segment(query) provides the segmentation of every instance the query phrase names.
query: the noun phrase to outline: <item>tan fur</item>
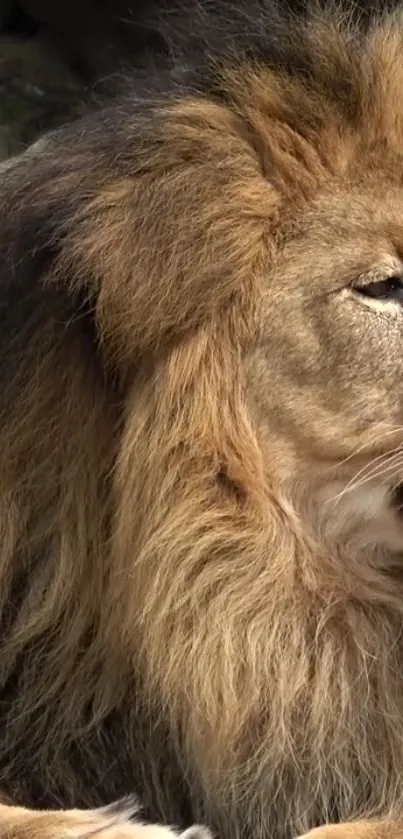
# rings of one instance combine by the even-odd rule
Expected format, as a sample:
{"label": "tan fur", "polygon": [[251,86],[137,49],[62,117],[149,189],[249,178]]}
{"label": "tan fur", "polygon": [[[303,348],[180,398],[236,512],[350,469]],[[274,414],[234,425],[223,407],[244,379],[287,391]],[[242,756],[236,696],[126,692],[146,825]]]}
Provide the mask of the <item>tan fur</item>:
{"label": "tan fur", "polygon": [[179,836],[183,839],[209,839],[210,833],[197,825],[181,834],[167,827],[142,823],[138,820],[133,824],[129,819],[135,815],[137,807],[123,806],[113,814],[113,808],[103,808],[85,811],[76,809],[51,811],[30,810],[19,806],[0,804],[0,836],[5,839],[53,839],[58,836],[62,839],[85,839],[101,836],[105,839],[174,839]]}
{"label": "tan fur", "polygon": [[[16,572],[52,537],[54,546],[21,604],[18,619],[0,647],[2,673],[10,674],[27,644],[51,632],[40,676],[17,701],[17,710],[45,709],[40,759],[56,766],[91,702],[90,729],[131,695],[134,678],[141,674],[143,701],[163,717],[202,810],[224,834],[289,836],[331,819],[403,818],[403,571],[403,525],[391,496],[403,479],[403,307],[371,302],[355,293],[354,285],[403,272],[403,29],[399,16],[387,18],[363,36],[325,13],[289,37],[316,59],[310,80],[304,82],[256,64],[217,68],[228,103],[193,97],[154,109],[151,121],[124,135],[131,164],[124,172],[106,168],[101,156],[74,148],[73,165],[57,178],[41,182],[42,160],[27,198],[16,169],[5,173],[5,207],[12,197],[19,222],[71,196],[71,211],[60,224],[57,255],[46,275],[45,288],[87,293],[94,304],[104,370],[118,376],[120,397],[114,402],[101,375],[97,379],[81,345],[61,336],[57,323],[39,336],[40,363],[27,387],[30,364],[17,375],[10,414],[0,427],[1,473],[0,528],[2,536],[1,599],[6,604]],[[338,831],[380,838],[401,828],[358,824]]]}

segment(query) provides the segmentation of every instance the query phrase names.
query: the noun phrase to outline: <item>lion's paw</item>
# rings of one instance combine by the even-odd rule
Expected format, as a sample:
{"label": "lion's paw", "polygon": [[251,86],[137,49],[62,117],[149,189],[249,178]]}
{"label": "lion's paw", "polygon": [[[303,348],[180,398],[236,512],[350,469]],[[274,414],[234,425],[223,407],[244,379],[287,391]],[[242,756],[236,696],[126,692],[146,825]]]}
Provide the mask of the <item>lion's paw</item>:
{"label": "lion's paw", "polygon": [[211,839],[211,832],[203,826],[195,825],[181,832],[173,827],[156,824],[148,824],[136,819],[140,810],[137,804],[132,798],[103,808],[87,810],[36,811],[14,806],[0,804],[0,838],[5,837],[15,839],[95,839],[99,837],[103,839]]}
{"label": "lion's paw", "polygon": [[328,824],[315,828],[309,832],[298,838],[301,839],[403,839],[403,822],[387,819],[378,821],[360,820],[335,824]]}

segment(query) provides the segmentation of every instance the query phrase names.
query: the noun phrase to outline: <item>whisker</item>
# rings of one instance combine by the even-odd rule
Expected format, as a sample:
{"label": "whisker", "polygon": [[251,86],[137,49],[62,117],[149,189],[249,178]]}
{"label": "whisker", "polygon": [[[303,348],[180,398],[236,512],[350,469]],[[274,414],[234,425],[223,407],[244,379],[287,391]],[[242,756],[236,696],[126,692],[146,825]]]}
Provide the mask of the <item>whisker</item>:
{"label": "whisker", "polygon": [[[403,434],[403,426],[399,425],[389,429],[388,431],[379,431],[379,429],[374,429],[373,436],[364,443],[359,445],[355,450],[336,464],[328,468],[333,469],[338,468],[356,457],[370,447],[374,445],[377,441],[381,442],[387,438],[399,432]],[[403,441],[387,453],[389,454],[401,449],[403,450]],[[380,455],[377,457],[381,457],[384,455]]]}
{"label": "whisker", "polygon": [[399,446],[387,453],[384,453],[376,457],[359,469],[349,481],[345,488],[347,491],[352,484],[356,485],[357,481],[360,476],[364,477],[368,474],[372,475],[375,466],[380,465],[386,462],[395,461],[396,457],[402,453],[403,449]]}
{"label": "whisker", "polygon": [[403,453],[401,451],[390,457],[390,455],[386,456],[388,459],[386,463],[377,464],[375,469],[373,463],[370,464],[371,468],[369,471],[361,470],[347,485],[342,491],[326,501],[326,503],[334,503],[341,500],[345,495],[350,493],[357,489],[362,487],[370,482],[398,471],[403,467]]}

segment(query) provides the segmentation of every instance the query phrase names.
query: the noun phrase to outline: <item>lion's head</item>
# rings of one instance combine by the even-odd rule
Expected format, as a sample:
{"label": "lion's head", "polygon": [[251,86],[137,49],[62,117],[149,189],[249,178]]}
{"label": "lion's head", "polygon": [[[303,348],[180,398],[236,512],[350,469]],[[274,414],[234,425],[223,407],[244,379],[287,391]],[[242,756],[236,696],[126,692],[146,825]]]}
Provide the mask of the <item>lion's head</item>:
{"label": "lion's head", "polygon": [[3,637],[0,660],[4,686],[19,672],[6,719],[12,748],[1,756],[8,775],[34,709],[41,720],[35,734],[40,772],[46,773],[52,754],[60,777],[71,777],[67,746],[124,704],[140,677],[142,702],[163,719],[197,811],[222,829],[271,825],[302,830],[334,813],[344,817],[401,808],[403,768],[402,657],[403,577],[403,522],[399,510],[403,463],[403,27],[398,14],[361,29],[333,13],[318,12],[269,35],[267,55],[229,52],[185,88],[142,103],[128,97],[62,131],[51,144],[7,169],[2,180],[0,244],[3,325],[0,431]]}

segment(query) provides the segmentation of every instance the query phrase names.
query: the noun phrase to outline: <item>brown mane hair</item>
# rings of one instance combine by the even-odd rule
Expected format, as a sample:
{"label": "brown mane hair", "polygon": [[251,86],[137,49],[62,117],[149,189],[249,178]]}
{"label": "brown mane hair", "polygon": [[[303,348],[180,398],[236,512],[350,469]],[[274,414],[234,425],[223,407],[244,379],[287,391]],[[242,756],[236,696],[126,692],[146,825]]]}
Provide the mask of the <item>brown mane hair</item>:
{"label": "brown mane hair", "polygon": [[274,441],[270,464],[263,458],[261,432],[246,393],[247,355],[258,339],[258,313],[272,260],[321,186],[351,171],[378,147],[398,156],[403,141],[403,38],[399,15],[386,17],[365,30],[329,9],[290,24],[271,60],[230,51],[206,71],[206,86],[195,84],[143,102],[127,97],[61,131],[37,157],[28,156],[4,173],[0,201],[0,305],[2,310],[0,424],[1,641],[0,672],[2,691],[0,767],[5,790],[29,803],[48,799],[93,804],[138,785],[145,801],[162,817],[178,817],[173,798],[184,796],[194,817],[206,819],[224,835],[261,830],[264,819],[287,835],[329,818],[377,814],[402,809],[403,721],[401,710],[401,587],[373,567],[352,562],[345,544],[331,555],[315,542],[290,497],[284,497],[276,481],[278,455]]}

